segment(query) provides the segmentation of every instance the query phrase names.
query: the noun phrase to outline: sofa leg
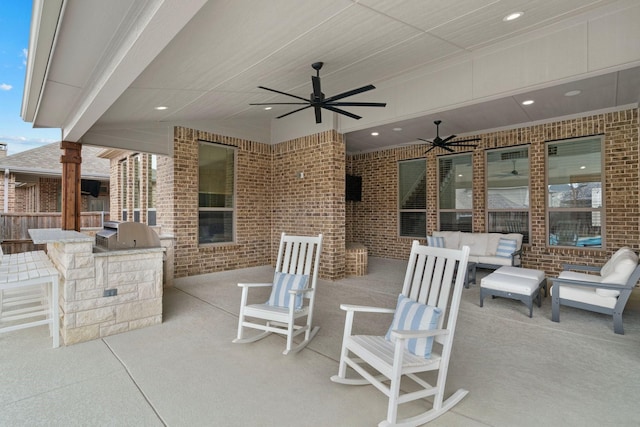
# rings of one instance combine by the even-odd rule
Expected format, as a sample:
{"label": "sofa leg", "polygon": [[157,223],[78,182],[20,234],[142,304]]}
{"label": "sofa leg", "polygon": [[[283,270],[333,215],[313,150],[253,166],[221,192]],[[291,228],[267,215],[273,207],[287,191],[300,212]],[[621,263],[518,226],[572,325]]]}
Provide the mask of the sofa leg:
{"label": "sofa leg", "polygon": [[559,322],[559,313],[560,301],[558,296],[552,295],[552,319],[550,319],[554,322]]}

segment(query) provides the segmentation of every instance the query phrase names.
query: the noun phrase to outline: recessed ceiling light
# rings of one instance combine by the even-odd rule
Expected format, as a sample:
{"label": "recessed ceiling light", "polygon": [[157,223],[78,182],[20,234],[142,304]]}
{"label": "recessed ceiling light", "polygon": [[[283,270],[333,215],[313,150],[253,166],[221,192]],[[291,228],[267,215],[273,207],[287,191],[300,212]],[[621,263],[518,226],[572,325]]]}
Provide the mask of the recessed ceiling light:
{"label": "recessed ceiling light", "polygon": [[579,90],[572,90],[565,93],[564,96],[570,97],[575,96],[580,94],[582,92]]}
{"label": "recessed ceiling light", "polygon": [[377,132],[372,132],[371,135],[373,136],[377,136],[380,134]]}
{"label": "recessed ceiling light", "polygon": [[582,170],[586,169],[586,166],[582,165],[583,166],[580,166],[581,171]]}
{"label": "recessed ceiling light", "polygon": [[273,108],[269,106],[267,107],[265,107],[264,110],[270,110]]}
{"label": "recessed ceiling light", "polygon": [[166,106],[158,106],[153,108],[156,110],[166,110],[169,108]]}
{"label": "recessed ceiling light", "polygon": [[404,130],[400,127],[396,127],[392,129],[394,130],[392,131],[396,131],[396,132]]}
{"label": "recessed ceiling light", "polygon": [[504,20],[506,22],[515,20],[523,16],[524,12],[513,12],[503,18],[503,22]]}
{"label": "recessed ceiling light", "polygon": [[460,177],[463,177],[463,174],[459,174],[456,176]]}
{"label": "recessed ceiling light", "polygon": [[524,106],[530,105],[534,103],[534,100],[526,100],[522,102],[522,105],[526,105]]}

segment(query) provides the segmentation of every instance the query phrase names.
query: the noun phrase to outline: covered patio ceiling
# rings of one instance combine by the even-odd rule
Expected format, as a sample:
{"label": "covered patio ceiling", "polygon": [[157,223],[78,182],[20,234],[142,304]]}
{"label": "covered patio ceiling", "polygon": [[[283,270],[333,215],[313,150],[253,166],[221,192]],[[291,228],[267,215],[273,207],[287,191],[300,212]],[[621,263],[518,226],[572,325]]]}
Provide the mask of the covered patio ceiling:
{"label": "covered patio ceiling", "polygon": [[[370,151],[392,146],[416,143],[417,139],[435,137],[434,119],[442,120],[441,135],[462,135],[589,112],[639,105],[640,91],[640,5],[634,0],[353,0],[300,1],[296,0],[251,1],[159,0],[35,0],[22,118],[38,127],[62,128],[63,140],[171,155],[171,126],[179,125],[269,143],[273,143],[334,128],[346,135],[347,152]],[[323,92],[328,96],[372,83],[378,88],[348,100],[386,102],[387,108],[349,107],[345,109],[364,117],[359,121],[323,110],[323,123],[316,125],[312,108],[280,119],[274,119],[296,107],[276,105],[270,110],[249,103],[284,102],[294,99],[259,89],[260,85],[309,98],[313,61],[326,63],[320,74]],[[512,22],[502,19],[516,10],[525,14]],[[522,106],[524,99],[536,100],[532,106]],[[577,96],[565,96],[570,91],[581,91]]]}

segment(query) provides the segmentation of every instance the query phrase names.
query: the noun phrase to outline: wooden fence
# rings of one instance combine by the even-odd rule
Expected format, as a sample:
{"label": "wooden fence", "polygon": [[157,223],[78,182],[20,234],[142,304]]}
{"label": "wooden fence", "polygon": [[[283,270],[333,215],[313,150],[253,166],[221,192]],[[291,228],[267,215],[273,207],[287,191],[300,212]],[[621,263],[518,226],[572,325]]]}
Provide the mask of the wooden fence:
{"label": "wooden fence", "polygon": [[[28,229],[57,228],[61,228],[61,213],[0,213],[0,237],[3,252],[7,254],[28,251],[44,249],[44,245],[34,245],[28,233]],[[109,212],[81,212],[81,228],[103,228],[103,221],[109,221]]]}

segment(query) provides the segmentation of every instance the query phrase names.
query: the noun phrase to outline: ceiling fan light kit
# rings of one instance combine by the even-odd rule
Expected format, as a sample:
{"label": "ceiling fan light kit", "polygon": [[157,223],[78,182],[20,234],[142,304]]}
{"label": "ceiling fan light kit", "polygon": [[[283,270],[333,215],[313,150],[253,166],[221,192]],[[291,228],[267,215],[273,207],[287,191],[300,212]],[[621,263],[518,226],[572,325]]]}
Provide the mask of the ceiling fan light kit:
{"label": "ceiling fan light kit", "polygon": [[313,107],[315,115],[315,120],[317,124],[322,123],[321,109],[324,109],[344,115],[357,120],[361,118],[360,116],[339,108],[352,106],[363,107],[385,107],[387,103],[367,102],[359,102],[339,101],[345,98],[375,89],[374,85],[368,85],[355,89],[351,90],[326,98],[321,89],[321,82],[319,73],[324,64],[323,62],[314,62],[311,67],[316,71],[316,75],[311,77],[313,90],[308,100],[302,97],[262,86],[258,86],[258,88],[291,97],[299,100],[303,102],[285,102],[253,103],[249,105],[299,105],[303,106],[275,118],[279,119],[300,111]]}
{"label": "ceiling fan light kit", "polygon": [[455,152],[451,147],[469,147],[476,148],[478,144],[466,144],[469,142],[480,141],[482,138],[472,138],[454,141],[451,140],[457,136],[455,135],[451,135],[445,138],[441,138],[439,135],[439,126],[442,122],[441,120],[437,120],[433,122],[436,126],[436,131],[437,135],[433,140],[429,140],[420,138],[417,139],[432,145],[425,153],[425,154],[429,152],[435,148],[442,148],[450,152]]}

